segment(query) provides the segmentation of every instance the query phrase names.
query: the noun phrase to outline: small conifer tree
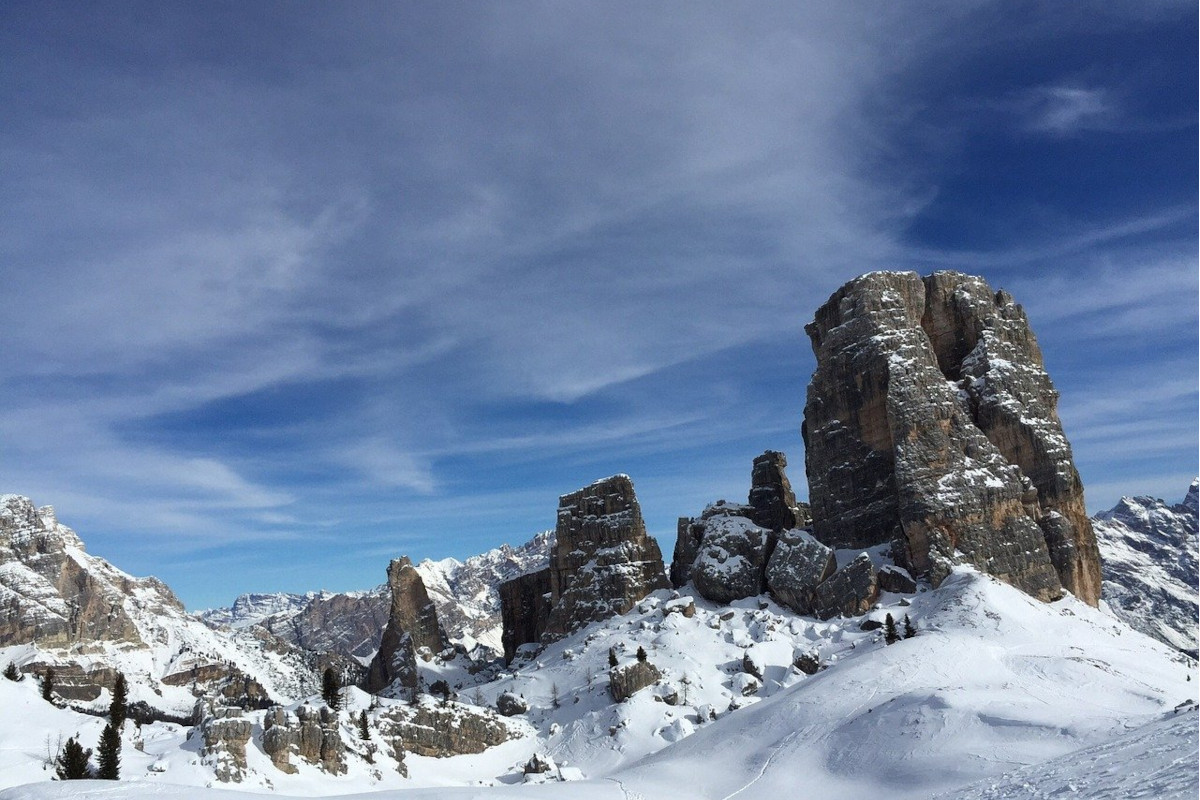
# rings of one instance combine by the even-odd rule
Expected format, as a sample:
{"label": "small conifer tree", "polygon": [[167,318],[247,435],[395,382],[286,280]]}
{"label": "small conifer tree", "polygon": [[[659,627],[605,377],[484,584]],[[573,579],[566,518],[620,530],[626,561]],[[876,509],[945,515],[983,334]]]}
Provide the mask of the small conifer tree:
{"label": "small conifer tree", "polygon": [[916,634],[916,629],[910,618],[906,613],[904,620],[904,638],[906,639],[913,638]]}
{"label": "small conifer tree", "polygon": [[618,659],[616,654],[615,647],[610,647],[608,655],[608,663],[610,667],[616,667],[618,664]]}
{"label": "small conifer tree", "polygon": [[430,693],[441,695],[443,705],[447,705],[450,699],[452,692],[448,683],[444,680],[438,680],[430,685]]}
{"label": "small conifer tree", "polygon": [[54,680],[54,671],[52,667],[48,667],[43,675],[41,689],[42,698],[48,702],[53,702]]}
{"label": "small conifer tree", "polygon": [[128,686],[123,673],[118,672],[114,682],[109,710],[109,719],[117,731],[121,730],[128,714]]}
{"label": "small conifer tree", "polygon": [[322,698],[331,710],[336,711],[340,708],[340,691],[341,687],[336,673],[331,666],[323,672],[322,687]]}
{"label": "small conifer tree", "polygon": [[552,706],[556,709],[560,708],[561,704],[560,700],[559,689],[556,682],[551,685]]}
{"label": "small conifer tree", "polygon": [[897,631],[895,621],[890,613],[886,615],[885,624],[885,644],[890,645],[898,641],[900,637]]}
{"label": "small conifer tree", "polygon": [[360,712],[358,719],[358,728],[359,738],[364,741],[368,741],[371,739],[368,717],[365,709]]}
{"label": "small conifer tree", "polygon": [[639,645],[636,655],[638,663],[643,663],[647,661],[647,654],[643,647]]}
{"label": "small conifer tree", "polygon": [[92,753],[91,749],[85,750],[74,737],[70,737],[64,745],[56,760],[56,775],[59,780],[79,780],[91,778],[90,758]]}
{"label": "small conifer tree", "polygon": [[99,767],[96,777],[103,780],[119,780],[121,745],[120,734],[115,724],[111,722],[104,729],[100,738],[97,755]]}
{"label": "small conifer tree", "polygon": [[14,662],[9,662],[3,673],[4,677],[10,681],[17,682],[23,679],[23,676],[17,668]]}

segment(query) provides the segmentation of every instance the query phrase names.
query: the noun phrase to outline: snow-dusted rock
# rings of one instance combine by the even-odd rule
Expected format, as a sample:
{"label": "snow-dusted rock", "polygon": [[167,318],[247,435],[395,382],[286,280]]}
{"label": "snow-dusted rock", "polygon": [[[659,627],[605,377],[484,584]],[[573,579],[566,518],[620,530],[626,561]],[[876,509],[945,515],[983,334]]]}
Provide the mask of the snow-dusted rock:
{"label": "snow-dusted rock", "polygon": [[993,292],[981,278],[943,271],[922,279],[914,273],[877,272],[858,277],[834,293],[807,327],[817,361],[805,409],[806,463],[816,538],[835,548],[861,548],[891,542],[895,558],[937,585],[961,559],[1045,601],[1060,597],[1064,586],[1089,603],[1099,602],[1100,576],[1094,535],[1083,509],[1083,491],[1056,411],[1057,397],[1022,309],[1005,292]]}
{"label": "snow-dusted rock", "polygon": [[771,531],[759,527],[746,517],[718,514],[705,520],[702,543],[690,572],[691,581],[701,595],[714,602],[725,602],[761,594],[764,589],[768,553],[772,537]]}
{"label": "snow-dusted rock", "polygon": [[834,551],[818,541],[809,532],[798,530],[790,530],[781,532],[766,569],[766,583],[773,597],[781,603],[802,614],[812,613],[814,596],[818,585],[833,575],[836,570],[837,564]]}
{"label": "snow-dusted rock", "polygon": [[817,587],[815,595],[815,610],[818,617],[826,619],[836,616],[855,616],[867,612],[879,597],[879,587],[875,568],[868,553],[862,553],[848,564],[835,572],[830,578]]}
{"label": "snow-dusted rock", "polygon": [[426,590],[421,576],[407,556],[393,561],[388,566],[388,583],[391,590],[391,607],[387,626],[383,633],[380,648],[372,661],[367,675],[366,688],[373,693],[383,691],[396,684],[413,690],[417,685],[416,653],[423,647],[434,653],[442,652],[448,645],[448,641],[439,624],[436,609]]}
{"label": "snow-dusted rock", "polygon": [[[500,588],[504,615],[504,649],[508,660],[522,644],[559,639],[589,624],[628,612],[640,600],[654,590],[668,587],[659,545],[647,533],[631,479],[625,475],[615,475],[560,497],[554,543],[546,575],[513,579],[518,585]],[[549,585],[548,599],[543,603],[541,587]]]}
{"label": "snow-dusted rock", "polygon": [[1197,496],[1200,483],[1199,479],[1192,483],[1183,501],[1173,506],[1151,497],[1123,497],[1112,510],[1096,515],[1093,521],[1104,566],[1103,598],[1113,613],[1132,627],[1197,657],[1197,617],[1200,612],[1200,596],[1198,592],[1198,545]]}

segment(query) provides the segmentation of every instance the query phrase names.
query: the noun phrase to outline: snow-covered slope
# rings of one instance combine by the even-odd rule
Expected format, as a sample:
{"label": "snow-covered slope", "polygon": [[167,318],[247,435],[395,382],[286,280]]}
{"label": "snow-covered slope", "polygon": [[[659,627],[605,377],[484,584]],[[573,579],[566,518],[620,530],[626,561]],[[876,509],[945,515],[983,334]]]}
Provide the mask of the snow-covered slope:
{"label": "snow-covered slope", "polygon": [[83,706],[107,704],[107,691],[97,688],[115,668],[128,677],[131,701],[143,701],[153,708],[174,716],[190,715],[195,699],[193,685],[214,684],[235,676],[252,677],[272,699],[289,700],[315,691],[318,678],[311,656],[260,630],[246,629],[222,635],[188,614],[169,588],[155,578],[135,578],[85,550],[82,540],[69,528],[58,521],[51,507],[36,508],[28,498],[7,494],[0,501],[0,603],[5,609],[5,637],[0,639],[0,662],[40,673],[49,665],[57,669],[60,694]]}
{"label": "snow-covered slope", "polygon": [[1198,562],[1198,497],[1200,482],[1198,478],[1191,485],[1183,501],[1174,505],[1149,497],[1123,497],[1114,508],[1096,516],[1093,520],[1103,563],[1103,597],[1114,614],[1131,626],[1196,657],[1200,602]]}
{"label": "snow-covered slope", "polygon": [[[886,593],[868,619],[912,617],[919,635],[887,647],[879,630],[861,631],[862,619],[817,620],[797,616],[760,597],[723,606],[659,591],[625,614],[563,640],[474,687],[467,672],[442,672],[461,687],[460,700],[491,705],[502,691],[523,695],[530,706],[523,737],[484,757],[436,761],[410,779],[387,778],[375,788],[401,785],[415,789],[372,797],[486,798],[525,795],[519,765],[538,751],[580,773],[586,780],[541,788],[538,795],[553,798],[709,798],[790,796],[798,787],[829,800],[854,797],[922,798],[979,784],[1083,749],[1108,745],[1132,729],[1155,721],[1197,693],[1195,662],[1072,598],[1046,605],[977,572],[960,567],[939,589],[905,597]],[[608,694],[609,651],[623,666],[633,663],[639,646],[663,674],[662,681],[615,705]],[[306,782],[272,781],[282,794],[328,794],[366,791],[364,783],[311,774]],[[204,793],[171,795],[162,783],[199,781],[194,772],[174,768],[161,776],[130,770],[125,777],[154,781],[156,796],[204,797]],[[53,786],[0,797],[84,797],[72,787]],[[801,655],[815,658],[824,668],[809,676],[792,665]],[[1162,765],[1122,765],[1122,776]],[[1195,774],[1198,759],[1192,748],[1188,763]],[[244,785],[266,788],[258,777]]]}
{"label": "snow-covered slope", "polygon": [[282,615],[294,615],[300,612],[314,599],[332,593],[318,592],[308,592],[303,594],[289,593],[249,593],[238,596],[231,607],[210,609],[196,612],[197,617],[213,626],[227,625],[232,628],[242,628],[261,623],[273,616]]}

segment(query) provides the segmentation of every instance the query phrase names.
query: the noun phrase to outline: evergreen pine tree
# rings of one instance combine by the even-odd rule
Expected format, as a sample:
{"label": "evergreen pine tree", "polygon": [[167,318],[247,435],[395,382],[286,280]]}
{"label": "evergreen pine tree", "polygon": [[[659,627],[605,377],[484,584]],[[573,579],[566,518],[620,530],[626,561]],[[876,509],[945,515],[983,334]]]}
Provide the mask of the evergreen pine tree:
{"label": "evergreen pine tree", "polygon": [[906,613],[904,620],[904,638],[906,639],[913,638],[916,634],[916,628],[912,623],[909,616]]}
{"label": "evergreen pine tree", "polygon": [[22,680],[23,677],[13,662],[9,662],[4,671],[3,674],[6,679],[16,682]]}
{"label": "evergreen pine tree", "polygon": [[127,682],[122,672],[118,672],[114,682],[109,710],[109,719],[117,731],[121,730],[128,714],[128,706],[127,702],[128,692]]}
{"label": "evergreen pine tree", "polygon": [[52,667],[48,667],[43,675],[41,688],[42,698],[48,702],[52,702],[53,698],[54,680],[54,671]]}
{"label": "evergreen pine tree", "polygon": [[443,705],[448,704],[452,693],[449,684],[444,680],[437,680],[429,686],[431,694],[441,695]]}
{"label": "evergreen pine tree", "polygon": [[552,702],[552,706],[556,709],[560,708],[561,703],[560,699],[559,690],[556,682],[551,685]]}
{"label": "evergreen pine tree", "polygon": [[897,631],[894,619],[890,613],[886,615],[885,624],[885,644],[890,645],[900,640],[900,637]]}
{"label": "evergreen pine tree", "polygon": [[91,777],[91,771],[89,762],[92,753],[91,749],[85,750],[74,737],[70,737],[64,745],[56,760],[56,774],[59,780],[74,780],[87,779]]}
{"label": "evergreen pine tree", "polygon": [[325,669],[323,674],[322,687],[322,698],[331,710],[336,711],[340,708],[340,683],[336,674],[332,667]]}
{"label": "evergreen pine tree", "polygon": [[642,646],[639,646],[636,655],[638,663],[643,663],[647,661],[647,656],[646,652]]}
{"label": "evergreen pine tree", "polygon": [[608,663],[610,667],[616,667],[618,664],[618,659],[615,651],[615,647],[610,647],[608,655]]}
{"label": "evergreen pine tree", "polygon": [[119,780],[121,745],[121,737],[115,723],[110,722],[104,729],[101,735],[98,747],[98,758],[99,768],[96,777],[103,780]]}
{"label": "evergreen pine tree", "polygon": [[358,728],[359,738],[364,741],[368,741],[371,739],[368,717],[365,709],[360,712],[358,719]]}

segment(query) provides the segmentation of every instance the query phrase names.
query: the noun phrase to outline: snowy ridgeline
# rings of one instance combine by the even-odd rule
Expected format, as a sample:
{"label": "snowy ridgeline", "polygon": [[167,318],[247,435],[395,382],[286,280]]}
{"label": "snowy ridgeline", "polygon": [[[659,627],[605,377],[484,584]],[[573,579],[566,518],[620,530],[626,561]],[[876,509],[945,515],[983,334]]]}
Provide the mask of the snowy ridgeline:
{"label": "snowy ridgeline", "polygon": [[1172,505],[1152,497],[1123,497],[1114,508],[1092,518],[1102,558],[1104,579],[1102,596],[1114,614],[1133,627],[1196,657],[1197,653],[1197,618],[1200,613],[1200,596],[1197,591],[1198,561],[1198,497],[1200,482],[1199,478],[1191,484],[1183,502]]}
{"label": "snowy ridgeline", "polygon": [[[582,780],[538,789],[541,796],[571,798],[707,798],[785,796],[801,784],[814,795],[832,799],[885,793],[890,798],[1037,796],[1042,778],[1049,792],[1086,776],[1098,792],[1153,779],[1161,797],[1196,797],[1196,751],[1195,662],[1073,598],[1046,605],[990,578],[961,567],[939,589],[906,596],[887,594],[866,618],[820,621],[795,615],[760,597],[722,606],[658,591],[625,615],[591,627],[487,678],[435,661],[421,665],[427,683],[442,678],[457,686],[461,706],[492,706],[503,692],[522,695],[530,710],[513,721],[514,739],[477,755],[438,759],[410,754],[405,759],[410,778],[401,777],[386,757],[367,763],[348,712],[337,727],[346,747],[347,774],[334,777],[305,764],[292,776],[271,768],[260,746],[262,712],[250,712],[254,732],[247,748],[248,772],[238,789],[301,796],[383,791],[382,797],[501,797],[525,795],[523,766],[539,752]],[[212,784],[214,772],[187,728],[158,722],[127,735],[122,778],[141,781],[104,797],[209,797],[197,788]],[[0,680],[0,706],[17,710],[22,726],[0,726],[0,786],[43,781],[44,740],[78,733],[93,748],[103,721],[48,706],[29,679],[19,685]],[[639,647],[663,677],[622,703],[613,703],[609,688],[610,652],[623,669],[635,663]],[[46,784],[0,793],[1,798],[83,797],[115,786]],[[913,619],[919,634],[887,646],[881,629],[861,630],[863,621],[882,622],[887,614]],[[1098,770],[1087,766],[1135,752],[1144,757]],[[370,699],[350,689],[347,700],[354,709],[366,708]],[[390,700],[369,712],[373,721],[388,712]]]}

